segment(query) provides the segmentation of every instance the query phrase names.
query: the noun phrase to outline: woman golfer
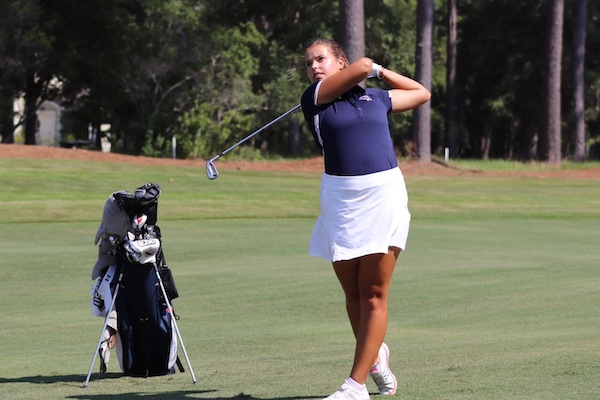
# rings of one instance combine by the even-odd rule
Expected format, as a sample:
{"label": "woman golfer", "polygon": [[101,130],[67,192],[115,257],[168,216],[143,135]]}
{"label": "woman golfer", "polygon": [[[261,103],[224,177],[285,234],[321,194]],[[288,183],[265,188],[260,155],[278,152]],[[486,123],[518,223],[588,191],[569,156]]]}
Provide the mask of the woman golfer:
{"label": "woman golfer", "polygon": [[[430,92],[417,82],[400,74],[384,68],[368,58],[361,58],[350,65],[343,50],[334,40],[319,39],[312,42],[306,50],[304,57],[308,77],[312,83],[302,96],[301,103],[305,119],[324,156],[325,172],[322,177],[320,197],[321,213],[313,229],[309,250],[310,255],[330,260],[345,294],[347,312],[356,340],[355,356],[350,375],[336,392],[325,399],[369,400],[370,396],[365,384],[369,375],[373,378],[381,394],[394,395],[398,383],[389,368],[389,347],[383,342],[386,333],[388,314],[388,293],[397,258],[407,241],[410,220],[406,187],[395,154],[388,124],[388,113],[411,110],[429,100]],[[377,77],[392,87],[388,90],[362,88],[359,83],[370,77]]]}

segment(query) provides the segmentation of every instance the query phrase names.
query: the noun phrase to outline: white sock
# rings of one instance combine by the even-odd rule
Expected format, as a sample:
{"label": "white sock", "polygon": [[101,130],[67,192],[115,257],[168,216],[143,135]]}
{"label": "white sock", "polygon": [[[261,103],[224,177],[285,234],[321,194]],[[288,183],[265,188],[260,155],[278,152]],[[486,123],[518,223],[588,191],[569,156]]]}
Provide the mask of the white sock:
{"label": "white sock", "polygon": [[348,377],[345,381],[352,389],[359,392],[364,390],[365,389],[365,385],[359,383],[352,378],[350,377]]}

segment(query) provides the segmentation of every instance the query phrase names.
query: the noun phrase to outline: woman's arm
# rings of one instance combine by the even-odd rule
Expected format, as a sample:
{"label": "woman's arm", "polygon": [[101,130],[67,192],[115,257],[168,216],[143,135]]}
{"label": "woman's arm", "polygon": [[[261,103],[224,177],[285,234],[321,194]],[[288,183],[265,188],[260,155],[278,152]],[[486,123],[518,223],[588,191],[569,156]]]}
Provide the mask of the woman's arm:
{"label": "woman's arm", "polygon": [[368,75],[371,71],[373,64],[372,60],[370,58],[362,57],[347,67],[324,79],[320,85],[318,94],[317,103],[319,105],[330,103],[347,91],[367,78]]}
{"label": "woman's arm", "polygon": [[382,68],[379,74],[379,77],[391,86],[392,112],[403,112],[415,108],[429,100],[432,94],[422,85],[418,82],[412,79],[390,70]]}
{"label": "woman's arm", "polygon": [[[320,105],[330,103],[347,91],[367,78],[372,71],[374,64],[370,58],[363,57],[336,73],[324,79],[321,84],[318,93],[317,104]],[[423,86],[416,81],[391,70],[381,67],[379,73],[379,77],[391,86],[392,112],[403,112],[414,108],[428,101],[431,96],[430,92]]]}

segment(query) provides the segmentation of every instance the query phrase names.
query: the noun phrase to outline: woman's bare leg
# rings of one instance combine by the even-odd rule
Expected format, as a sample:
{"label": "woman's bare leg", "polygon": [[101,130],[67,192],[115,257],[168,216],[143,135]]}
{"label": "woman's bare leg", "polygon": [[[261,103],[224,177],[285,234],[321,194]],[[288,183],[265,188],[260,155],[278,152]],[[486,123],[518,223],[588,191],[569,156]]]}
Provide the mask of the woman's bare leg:
{"label": "woman's bare leg", "polygon": [[383,342],[387,329],[388,309],[387,305],[389,289],[395,266],[400,250],[396,248],[390,248],[387,254],[372,254],[352,260],[333,262],[334,270],[343,288],[346,298],[346,307],[350,321],[356,340],[356,345],[354,361],[350,376],[359,383],[364,384],[369,374],[370,369],[377,360],[379,348]]}

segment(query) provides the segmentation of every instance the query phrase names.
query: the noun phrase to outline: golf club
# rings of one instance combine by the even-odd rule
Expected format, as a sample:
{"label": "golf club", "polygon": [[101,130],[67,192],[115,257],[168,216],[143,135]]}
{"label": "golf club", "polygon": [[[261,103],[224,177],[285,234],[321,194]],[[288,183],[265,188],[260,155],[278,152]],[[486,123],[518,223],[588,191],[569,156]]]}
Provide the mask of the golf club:
{"label": "golf club", "polygon": [[216,179],[219,175],[218,171],[214,164],[214,162],[222,156],[229,152],[236,147],[245,142],[278,121],[284,118],[291,113],[298,109],[302,105],[298,104],[278,117],[274,119],[265,125],[254,132],[212,158],[206,163],[206,171],[208,179],[212,180]]}

